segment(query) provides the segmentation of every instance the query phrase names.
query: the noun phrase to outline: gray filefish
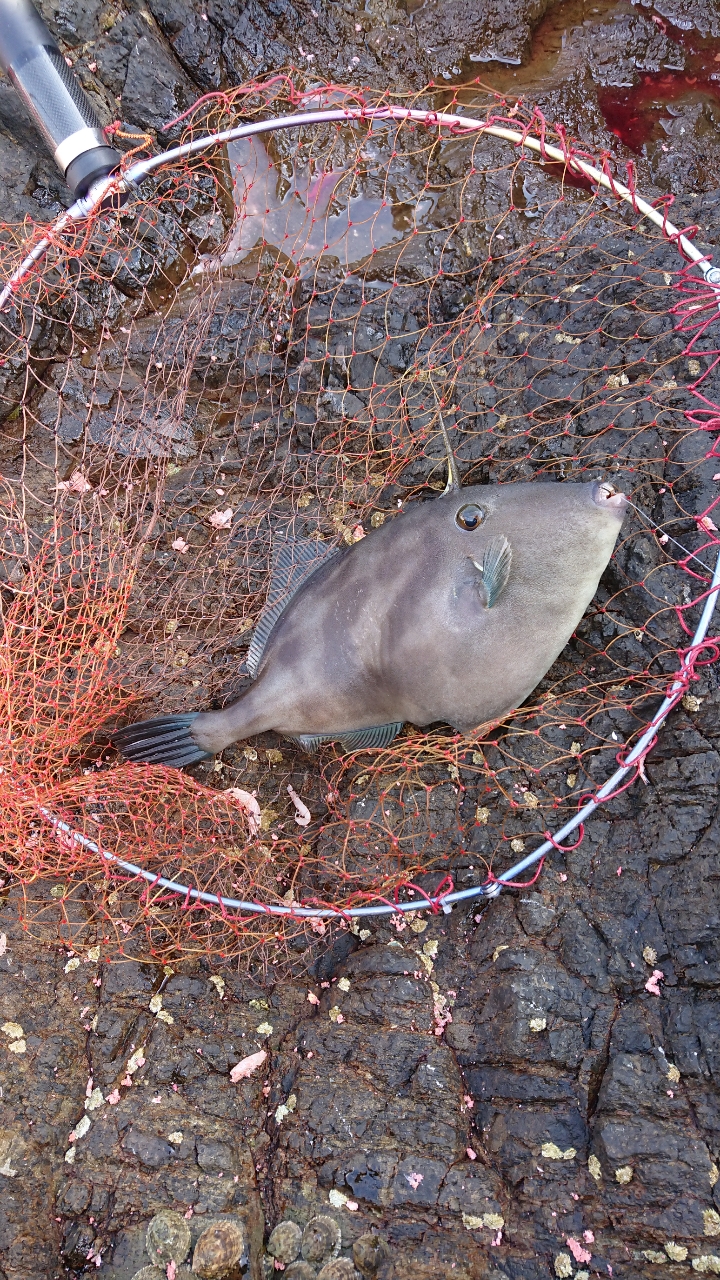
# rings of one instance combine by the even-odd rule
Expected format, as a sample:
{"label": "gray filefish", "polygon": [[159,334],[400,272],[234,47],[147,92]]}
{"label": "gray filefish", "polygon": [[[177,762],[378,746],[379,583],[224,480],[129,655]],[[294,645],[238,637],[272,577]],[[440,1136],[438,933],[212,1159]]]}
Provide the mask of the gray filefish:
{"label": "gray filefish", "polygon": [[312,751],[322,742],[336,740],[347,751],[388,744],[407,721],[419,727],[442,721],[465,733],[504,718],[527,698],[563,649],[593,597],[616,542],[626,508],[626,498],[607,483],[536,482],[460,488],[452,461],[448,487],[441,497],[411,506],[347,549],[337,549],[314,540],[290,541],[277,555],[266,608],[254,633],[246,663],[253,682],[226,709],[151,719],[118,731],[112,740],[128,759],[183,766],[220,752],[234,742],[272,729]]}

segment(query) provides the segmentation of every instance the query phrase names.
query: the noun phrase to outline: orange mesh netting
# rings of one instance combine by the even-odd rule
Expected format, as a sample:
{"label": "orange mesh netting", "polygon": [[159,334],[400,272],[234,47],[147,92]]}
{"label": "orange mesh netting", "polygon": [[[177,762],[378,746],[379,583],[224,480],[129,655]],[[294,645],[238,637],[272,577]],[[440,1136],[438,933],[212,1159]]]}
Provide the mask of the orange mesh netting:
{"label": "orange mesh netting", "polygon": [[[299,948],[326,924],[252,917],[148,885],[53,825],[53,816],[97,846],[148,871],[214,894],[267,903],[352,905],[480,883],[561,825],[615,768],[616,757],[651,719],[688,643],[713,572],[715,467],[709,431],[720,424],[713,330],[717,297],[666,232],[564,165],[502,139],[406,120],[368,118],[265,133],[170,161],[138,187],[126,204],[50,234],[46,257],[18,283],[2,316],[0,503],[3,601],[0,856],[5,881],[19,886],[29,930],[56,929],[72,947],[176,958],[201,952],[238,956],[266,943],[271,960]],[[389,748],[345,756],[330,746],[314,758],[269,733],[183,775],[168,768],[122,764],[107,743],[113,726],[153,714],[222,705],[239,691],[250,633],[265,601],[273,552],[289,534],[349,543],[446,484],[441,411],[466,485],[535,478],[612,479],[633,501],[613,560],[577,633],[526,706],[481,741],[408,727]],[[185,122],[187,140],[298,109],[292,81],[278,78],[203,100]],[[411,99],[332,89],[321,105],[396,105],[453,111],[459,102],[432,90]],[[7,280],[47,228],[3,227],[3,279]],[[504,124],[572,154],[563,135],[515,106]],[[466,88],[463,114],[501,120],[505,105]],[[257,795],[260,831],[255,825],[228,787]],[[310,811],[311,823],[299,827],[289,785]]]}

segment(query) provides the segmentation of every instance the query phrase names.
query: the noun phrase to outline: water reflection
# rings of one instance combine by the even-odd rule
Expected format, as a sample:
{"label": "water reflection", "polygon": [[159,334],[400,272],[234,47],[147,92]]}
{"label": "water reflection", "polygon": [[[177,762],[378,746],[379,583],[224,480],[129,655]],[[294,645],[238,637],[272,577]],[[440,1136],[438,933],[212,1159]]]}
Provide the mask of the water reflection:
{"label": "water reflection", "polygon": [[[259,247],[273,247],[295,265],[300,276],[310,274],[319,260],[327,256],[349,271],[363,264],[375,251],[402,241],[428,213],[433,201],[425,200],[414,206],[397,201],[385,180],[384,192],[376,196],[362,190],[362,171],[348,168],[316,168],[311,161],[296,158],[289,180],[274,161],[260,138],[245,138],[228,145],[233,197],[237,213],[235,226],[221,265],[225,267],[234,266]],[[367,171],[367,187],[378,186]],[[371,146],[380,159],[380,147]],[[366,148],[365,160],[373,157]]]}

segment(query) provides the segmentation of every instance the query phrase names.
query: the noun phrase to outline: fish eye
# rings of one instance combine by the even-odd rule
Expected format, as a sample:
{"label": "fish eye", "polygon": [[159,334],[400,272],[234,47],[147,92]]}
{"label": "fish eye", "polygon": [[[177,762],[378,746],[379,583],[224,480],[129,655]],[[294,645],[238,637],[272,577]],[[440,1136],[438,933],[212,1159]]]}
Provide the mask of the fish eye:
{"label": "fish eye", "polygon": [[456,522],[459,527],[467,531],[471,531],[477,528],[483,521],[485,517],[485,513],[483,509],[475,504],[467,504],[458,510],[455,517]]}

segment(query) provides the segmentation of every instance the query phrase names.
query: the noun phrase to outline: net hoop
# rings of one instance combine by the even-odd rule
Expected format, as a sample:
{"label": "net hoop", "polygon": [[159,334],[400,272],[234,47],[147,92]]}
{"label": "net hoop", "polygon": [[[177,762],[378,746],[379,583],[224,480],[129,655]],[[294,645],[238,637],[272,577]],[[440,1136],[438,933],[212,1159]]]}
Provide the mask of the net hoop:
{"label": "net hoop", "polygon": [[[364,106],[303,111],[213,133],[136,162],[122,173],[103,179],[56,220],[50,231],[35,244],[0,291],[0,312],[6,306],[25,277],[38,265],[61,232],[98,212],[109,198],[136,190],[151,174],[176,161],[247,137],[315,124],[376,120],[408,121],[430,128],[448,129],[457,134],[488,134],[562,165],[600,187],[653,223],[690,263],[699,268],[720,309],[720,271],[667,216],[666,200],[661,210],[637,193],[629,170],[627,185],[615,179],[605,155],[601,166],[567,144],[561,130],[562,149],[545,140],[546,121],[536,108],[530,126],[522,130],[453,113],[388,105],[380,107]],[[491,877],[479,886],[426,896],[424,901],[400,901],[346,909],[273,904],[235,899],[196,889],[150,872],[99,846],[40,805],[37,810],[53,829],[119,870],[184,898],[246,915],[302,919],[341,920],[427,911],[450,913],[454,904],[478,898],[490,900],[498,895],[530,867],[540,862],[578,828],[604,803],[635,782],[667,716],[686,693],[713,618],[720,589],[720,552],[700,621],[662,704],[634,747],[615,772],[568,822],[499,878]],[[315,89],[298,100],[322,100],[322,92]],[[538,123],[540,137],[530,134],[532,123]]]}

